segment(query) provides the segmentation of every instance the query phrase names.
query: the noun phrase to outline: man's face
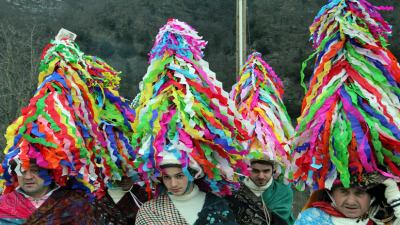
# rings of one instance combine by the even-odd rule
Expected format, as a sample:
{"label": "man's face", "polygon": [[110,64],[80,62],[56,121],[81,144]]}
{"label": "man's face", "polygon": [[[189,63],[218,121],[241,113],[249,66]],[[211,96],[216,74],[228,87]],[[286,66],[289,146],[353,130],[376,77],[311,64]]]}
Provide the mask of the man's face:
{"label": "man's face", "polygon": [[268,182],[272,177],[273,172],[273,168],[272,165],[266,164],[256,163],[252,163],[251,166],[251,171],[250,178],[256,185],[260,187],[266,185]]}
{"label": "man's face", "polygon": [[332,196],[336,204],[336,208],[344,215],[349,218],[357,218],[362,216],[366,214],[369,209],[370,205],[371,197],[365,190],[358,188],[354,187],[348,188],[341,187],[333,188]]}
{"label": "man's face", "polygon": [[168,192],[173,194],[174,195],[179,196],[185,194],[187,191],[189,183],[188,178],[189,177],[185,176],[181,168],[175,167],[170,167],[162,169],[162,180]]}
{"label": "man's face", "polygon": [[21,170],[22,175],[21,176],[17,176],[19,185],[20,187],[25,193],[34,198],[39,198],[46,194],[49,188],[49,187],[44,185],[44,181],[39,175],[40,168],[35,164],[31,164],[29,169],[25,170]]}

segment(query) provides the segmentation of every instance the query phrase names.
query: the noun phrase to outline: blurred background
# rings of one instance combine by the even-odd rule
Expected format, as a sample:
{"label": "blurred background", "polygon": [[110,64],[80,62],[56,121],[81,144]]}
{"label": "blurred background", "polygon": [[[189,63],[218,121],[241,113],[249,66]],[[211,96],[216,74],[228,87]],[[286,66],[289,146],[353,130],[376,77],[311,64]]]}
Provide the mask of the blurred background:
{"label": "blurred background", "polygon": [[[209,62],[211,68],[217,75],[217,79],[223,82],[224,89],[229,92],[236,79],[236,0],[153,0],[149,1],[135,0],[0,0],[0,148],[4,150],[5,144],[4,134],[8,125],[20,115],[20,109],[27,105],[37,87],[38,65],[42,49],[57,33],[62,26],[78,35],[76,42],[84,53],[100,57],[122,73],[121,78],[120,94],[128,99],[133,99],[138,91],[138,85],[147,69],[148,54],[160,27],[164,25],[169,18],[176,18],[187,23],[197,30],[204,40],[208,41],[204,59]],[[285,85],[284,102],[295,126],[304,92],[300,85],[300,73],[301,63],[312,53],[308,29],[317,13],[327,0],[247,0],[247,55],[253,50],[259,51],[280,77]],[[371,0],[370,2],[377,5],[390,5],[396,8],[392,11],[382,12],[383,17],[393,26],[393,34],[389,41],[389,48],[398,59],[400,55],[400,30],[400,0]],[[295,214],[301,208],[307,195],[296,191],[295,204]],[[306,71],[308,78],[312,72],[312,64]]]}

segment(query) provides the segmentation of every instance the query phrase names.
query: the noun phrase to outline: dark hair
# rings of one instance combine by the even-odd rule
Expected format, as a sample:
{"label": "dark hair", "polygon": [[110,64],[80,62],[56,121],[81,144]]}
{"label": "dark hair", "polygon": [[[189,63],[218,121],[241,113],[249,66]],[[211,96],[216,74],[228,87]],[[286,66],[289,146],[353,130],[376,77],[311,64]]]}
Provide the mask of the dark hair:
{"label": "dark hair", "polygon": [[274,167],[274,163],[275,165],[274,161],[270,160],[251,160],[250,163],[252,165],[257,163],[258,164],[268,165],[272,166],[273,169]]}
{"label": "dark hair", "polygon": [[169,168],[181,168],[182,170],[182,165],[178,164],[168,163],[170,164],[166,164],[160,165],[161,170],[162,169]]}
{"label": "dark hair", "polygon": [[[198,186],[201,191],[206,192],[210,192],[211,190],[205,181],[204,177],[198,179],[196,179],[192,182]],[[160,181],[159,185],[157,185],[156,190],[156,196],[166,192],[166,188],[164,183],[163,182],[162,178],[158,178],[159,182]],[[181,168],[182,170],[182,165],[178,164],[165,164],[160,166],[161,169],[170,168]],[[187,168],[191,176],[194,178],[197,172],[196,170],[189,167]]]}
{"label": "dark hair", "polygon": [[[161,169],[172,168],[178,168],[183,169],[182,166],[183,165],[178,164],[174,164],[170,163],[172,164],[165,164],[160,166]],[[194,177],[197,173],[198,172],[194,169],[189,167],[187,168],[191,176]]]}

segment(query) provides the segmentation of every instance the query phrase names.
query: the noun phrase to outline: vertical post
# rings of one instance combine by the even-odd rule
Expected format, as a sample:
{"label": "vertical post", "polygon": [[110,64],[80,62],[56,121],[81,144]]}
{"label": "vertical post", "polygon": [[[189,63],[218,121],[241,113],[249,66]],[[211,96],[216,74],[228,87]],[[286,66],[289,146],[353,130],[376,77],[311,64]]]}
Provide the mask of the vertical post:
{"label": "vertical post", "polygon": [[244,64],[246,56],[246,24],[247,24],[246,20],[247,14],[246,16],[247,8],[247,0],[236,0],[236,73],[238,77],[241,68]]}

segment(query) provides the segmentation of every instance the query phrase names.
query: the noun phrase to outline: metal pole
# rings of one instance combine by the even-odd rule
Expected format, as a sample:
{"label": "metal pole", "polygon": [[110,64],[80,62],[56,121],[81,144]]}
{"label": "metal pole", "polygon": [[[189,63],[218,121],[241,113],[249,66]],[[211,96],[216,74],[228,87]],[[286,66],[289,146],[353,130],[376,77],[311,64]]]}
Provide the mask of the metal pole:
{"label": "metal pole", "polygon": [[247,6],[247,0],[237,0],[236,3],[236,56],[236,73],[238,77],[241,68],[244,64],[246,55],[246,24],[247,14],[246,16]]}

